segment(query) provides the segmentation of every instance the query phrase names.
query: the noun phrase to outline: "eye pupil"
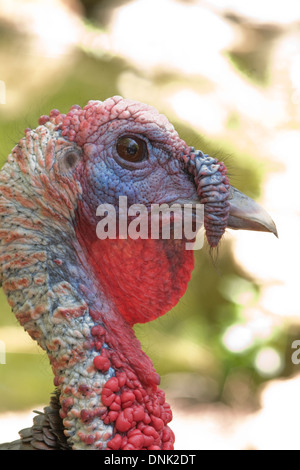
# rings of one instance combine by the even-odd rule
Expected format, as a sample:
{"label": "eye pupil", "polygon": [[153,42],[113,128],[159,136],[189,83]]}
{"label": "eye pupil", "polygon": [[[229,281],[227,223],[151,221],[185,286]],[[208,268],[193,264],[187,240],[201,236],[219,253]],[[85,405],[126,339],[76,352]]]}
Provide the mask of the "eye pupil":
{"label": "eye pupil", "polygon": [[129,161],[133,162],[137,162],[141,161],[146,158],[146,146],[145,142],[141,139],[137,137],[133,136],[134,137],[128,136],[123,136],[118,140],[116,148],[119,156],[123,159]]}
{"label": "eye pupil", "polygon": [[127,148],[127,151],[129,155],[135,155],[138,151],[138,144],[136,142],[132,141],[130,141]]}

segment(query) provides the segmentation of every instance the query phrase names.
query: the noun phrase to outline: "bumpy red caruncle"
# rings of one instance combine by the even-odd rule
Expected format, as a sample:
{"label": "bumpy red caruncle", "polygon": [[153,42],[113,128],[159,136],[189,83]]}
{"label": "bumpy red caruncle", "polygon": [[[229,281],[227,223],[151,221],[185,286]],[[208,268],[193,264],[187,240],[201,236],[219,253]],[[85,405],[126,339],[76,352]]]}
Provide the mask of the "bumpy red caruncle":
{"label": "bumpy red caruncle", "polygon": [[[115,450],[120,449],[146,449],[150,450],[161,449],[172,449],[174,441],[174,434],[167,425],[172,420],[172,414],[169,405],[165,403],[164,391],[158,390],[155,383],[149,390],[143,386],[138,377],[133,371],[128,368],[124,367],[124,361],[120,362],[121,358],[115,357],[113,352],[104,349],[101,355],[95,357],[94,364],[101,372],[105,371],[108,364],[116,371],[114,376],[112,377],[104,384],[101,395],[101,400],[106,409],[100,416],[105,424],[113,424],[114,428],[113,437],[107,444],[107,448]],[[91,332],[95,335],[96,342],[103,340],[103,334],[96,325]]]}

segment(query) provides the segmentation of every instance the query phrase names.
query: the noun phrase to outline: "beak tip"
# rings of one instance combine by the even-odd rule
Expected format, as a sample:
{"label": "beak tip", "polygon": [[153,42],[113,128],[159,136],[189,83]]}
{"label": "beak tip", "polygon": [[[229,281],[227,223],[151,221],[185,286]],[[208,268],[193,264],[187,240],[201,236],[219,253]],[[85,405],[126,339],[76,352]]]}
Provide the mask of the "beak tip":
{"label": "beak tip", "polygon": [[279,237],[277,229],[274,223],[274,229],[273,234],[277,237],[275,238],[279,239]]}
{"label": "beak tip", "polygon": [[277,228],[275,223],[270,216],[268,221],[265,221],[264,225],[267,231],[274,234],[277,237],[275,238],[279,238]]}

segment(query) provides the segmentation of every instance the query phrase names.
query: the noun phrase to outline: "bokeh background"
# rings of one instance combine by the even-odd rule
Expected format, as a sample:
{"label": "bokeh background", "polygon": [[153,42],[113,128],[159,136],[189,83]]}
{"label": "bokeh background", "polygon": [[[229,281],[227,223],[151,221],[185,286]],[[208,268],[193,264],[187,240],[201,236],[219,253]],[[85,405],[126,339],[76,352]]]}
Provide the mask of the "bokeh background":
{"label": "bokeh background", "polygon": [[[162,385],[173,408],[177,449],[300,449],[300,439],[297,426],[300,416],[300,365],[292,363],[292,343],[300,338],[299,285],[300,196],[299,185],[300,163],[300,5],[298,0],[253,0],[246,2],[234,0],[0,0],[0,162],[2,166],[12,148],[22,136],[26,127],[36,127],[39,116],[57,108],[66,113],[74,103],[84,105],[90,99],[104,99],[115,94],[151,104],[165,114],[188,143],[226,161],[232,184],[260,202],[269,212],[277,224],[279,239],[270,234],[228,231],[223,239],[217,255],[212,257],[206,246],[196,254],[196,266],[187,293],[170,313],[147,325],[137,325],[136,332],[145,350],[162,376]],[[1,290],[0,295],[0,435],[0,441],[17,439],[17,430],[32,423],[32,410],[46,405],[54,386],[47,358],[17,324]]]}

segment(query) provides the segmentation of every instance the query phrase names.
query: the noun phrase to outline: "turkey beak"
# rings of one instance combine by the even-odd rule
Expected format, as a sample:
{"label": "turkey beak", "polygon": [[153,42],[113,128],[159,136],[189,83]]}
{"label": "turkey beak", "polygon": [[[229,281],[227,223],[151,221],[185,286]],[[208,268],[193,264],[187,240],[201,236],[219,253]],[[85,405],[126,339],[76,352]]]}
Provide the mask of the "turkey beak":
{"label": "turkey beak", "polygon": [[230,193],[228,201],[230,205],[230,211],[227,226],[228,228],[237,229],[258,231],[269,232],[273,233],[277,238],[278,236],[276,226],[269,214],[258,204],[253,200],[232,186],[230,188]]}

